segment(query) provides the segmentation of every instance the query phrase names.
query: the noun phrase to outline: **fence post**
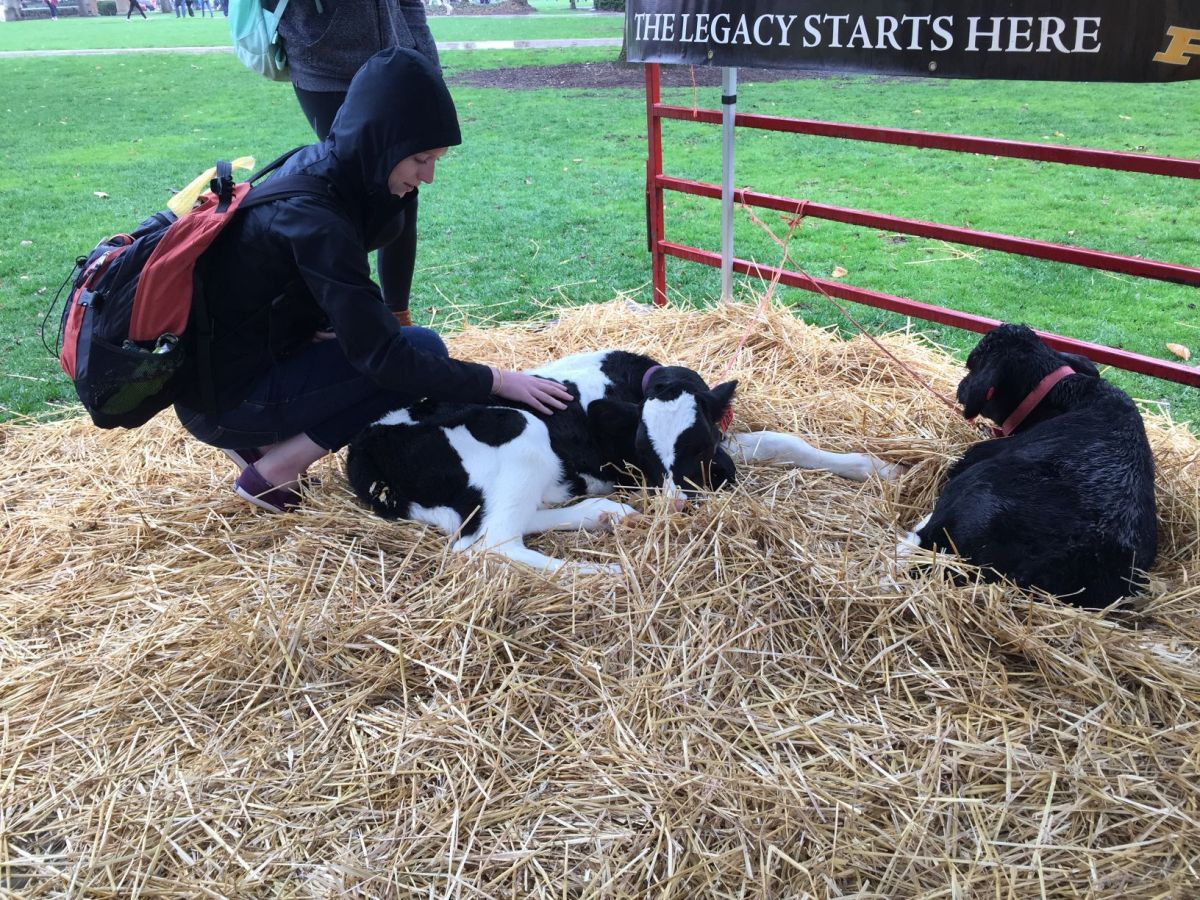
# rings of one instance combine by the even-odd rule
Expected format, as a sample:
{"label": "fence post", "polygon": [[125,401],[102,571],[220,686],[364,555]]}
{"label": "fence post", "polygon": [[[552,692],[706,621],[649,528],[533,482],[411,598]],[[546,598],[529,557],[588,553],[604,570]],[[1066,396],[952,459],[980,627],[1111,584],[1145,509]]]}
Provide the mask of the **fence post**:
{"label": "fence post", "polygon": [[732,300],[733,220],[735,129],[737,78],[737,68],[725,67],[722,73],[722,173],[721,198],[721,300],[726,301]]}
{"label": "fence post", "polygon": [[663,171],[661,121],[656,110],[660,102],[660,66],[655,63],[647,63],[645,67],[647,110],[648,153],[646,179],[647,226],[649,249],[652,256],[652,297],[655,305],[663,307],[666,303],[666,260],[660,244],[664,231],[664,192],[657,182]]}

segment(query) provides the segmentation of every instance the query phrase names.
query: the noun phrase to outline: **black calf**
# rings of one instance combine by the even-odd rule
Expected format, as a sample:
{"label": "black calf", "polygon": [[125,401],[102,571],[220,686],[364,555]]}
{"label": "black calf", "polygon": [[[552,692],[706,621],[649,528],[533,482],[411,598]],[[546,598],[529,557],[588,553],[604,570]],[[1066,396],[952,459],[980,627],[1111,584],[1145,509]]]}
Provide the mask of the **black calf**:
{"label": "black calf", "polygon": [[1095,366],[1083,357],[1052,351],[1025,325],[1002,325],[985,336],[971,353],[957,395],[968,419],[981,415],[1001,424],[1002,437],[973,446],[951,470],[933,511],[898,548],[902,556],[913,546],[950,550],[982,568],[989,581],[1003,575],[1021,587],[1037,587],[1082,607],[1102,607],[1145,586],[1143,572],[1154,563],[1157,547],[1153,460],[1140,414],[1128,395],[1101,379]]}

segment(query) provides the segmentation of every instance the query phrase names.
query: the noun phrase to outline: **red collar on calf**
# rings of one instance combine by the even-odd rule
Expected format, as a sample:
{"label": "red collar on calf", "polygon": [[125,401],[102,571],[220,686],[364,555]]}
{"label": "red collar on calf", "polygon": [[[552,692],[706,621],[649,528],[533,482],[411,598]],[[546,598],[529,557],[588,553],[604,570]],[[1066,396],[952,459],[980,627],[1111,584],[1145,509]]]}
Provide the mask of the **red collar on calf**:
{"label": "red collar on calf", "polygon": [[1075,373],[1071,367],[1065,365],[1046,375],[998,429],[993,429],[994,436],[1010,436],[1045,397],[1053,387],[1066,377]]}
{"label": "red collar on calf", "polygon": [[[733,418],[733,410],[732,403],[726,407],[717,424],[722,433],[726,432]],[[645,394],[650,379],[654,373],[663,368],[661,365],[654,365],[647,369],[643,376],[641,384],[643,395]]]}
{"label": "red collar on calf", "polygon": [[725,408],[725,409],[717,424],[720,430],[723,434],[727,432],[728,428],[732,421],[734,413],[732,403]]}

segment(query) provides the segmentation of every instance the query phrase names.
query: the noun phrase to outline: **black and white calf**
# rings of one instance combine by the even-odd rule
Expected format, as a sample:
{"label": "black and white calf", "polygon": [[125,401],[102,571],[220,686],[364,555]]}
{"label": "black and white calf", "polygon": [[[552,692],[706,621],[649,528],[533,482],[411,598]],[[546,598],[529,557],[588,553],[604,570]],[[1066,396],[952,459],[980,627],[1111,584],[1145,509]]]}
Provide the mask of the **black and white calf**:
{"label": "black and white calf", "polygon": [[1095,366],[1083,357],[1050,350],[1029,327],[1003,324],[986,335],[971,353],[956,394],[967,419],[982,415],[1001,425],[997,438],[974,445],[951,469],[933,510],[897,547],[898,557],[909,557],[917,548],[950,550],[982,568],[988,581],[1003,575],[1021,587],[1037,587],[1082,607],[1101,607],[1144,586],[1142,572],[1154,563],[1157,547],[1153,460],[1140,413],[1128,395],[1101,379]]}
{"label": "black and white calf", "polygon": [[[545,417],[515,406],[424,403],[397,410],[363,431],[350,445],[346,466],[349,482],[358,497],[384,518],[403,518],[430,524],[455,537],[454,550],[493,552],[549,573],[567,564],[523,546],[523,535],[548,530],[596,529],[636,512],[634,508],[597,495],[610,494],[619,483],[632,484],[627,472],[636,468],[649,486],[660,489],[679,503],[698,488],[717,488],[735,479],[734,455],[745,460],[773,460],[807,468],[824,468],[861,481],[874,472],[893,478],[900,469],[867,455],[823,453],[792,436],[770,432],[736,435],[723,443],[720,426],[737,386],[733,380],[710,389],[696,372],[686,368],[660,365],[648,357],[620,350],[572,355],[531,372],[566,384],[575,399],[566,409]],[[620,571],[615,565],[573,564],[575,572]],[[594,496],[567,507],[553,507],[582,494]]]}

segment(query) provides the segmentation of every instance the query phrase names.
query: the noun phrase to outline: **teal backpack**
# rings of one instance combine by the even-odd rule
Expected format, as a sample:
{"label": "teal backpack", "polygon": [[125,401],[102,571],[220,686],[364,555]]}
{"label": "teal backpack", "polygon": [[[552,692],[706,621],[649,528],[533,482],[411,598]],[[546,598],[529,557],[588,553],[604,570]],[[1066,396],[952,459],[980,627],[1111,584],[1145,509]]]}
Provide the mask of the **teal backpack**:
{"label": "teal backpack", "polygon": [[228,0],[228,22],[235,52],[239,60],[250,69],[267,78],[276,81],[289,81],[290,77],[285,53],[277,38],[278,24],[289,0]]}

